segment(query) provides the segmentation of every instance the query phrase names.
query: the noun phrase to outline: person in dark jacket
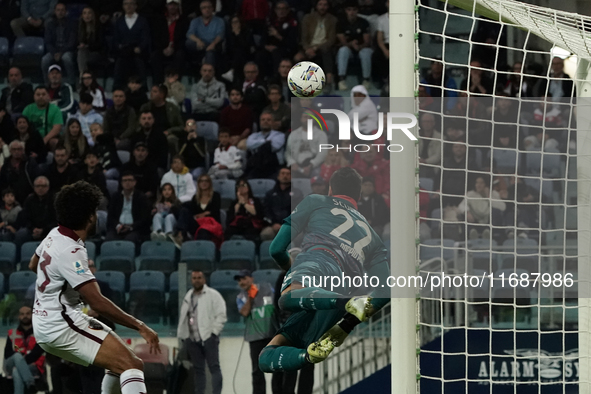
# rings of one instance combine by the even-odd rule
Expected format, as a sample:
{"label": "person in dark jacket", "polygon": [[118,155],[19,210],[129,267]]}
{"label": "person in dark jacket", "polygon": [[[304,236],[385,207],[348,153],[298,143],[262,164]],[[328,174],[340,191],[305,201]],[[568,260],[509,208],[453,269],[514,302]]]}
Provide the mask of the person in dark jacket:
{"label": "person in dark jacket", "polygon": [[61,190],[62,187],[76,182],[81,179],[81,174],[76,166],[70,163],[70,154],[64,146],[58,146],[54,152],[54,160],[46,173],[51,185],[51,191],[55,193]]}
{"label": "person in dark jacket", "polygon": [[17,201],[22,205],[25,200],[33,190],[33,181],[38,175],[39,169],[35,160],[25,155],[25,145],[21,142],[16,140],[11,142],[9,146],[10,156],[5,162],[0,171],[0,188],[10,187],[14,190]]}
{"label": "person in dark jacket", "polygon": [[144,194],[135,190],[136,181],[133,173],[128,172],[124,172],[121,177],[121,186],[122,192],[115,195],[109,205],[107,224],[107,233],[106,240],[126,240],[134,242],[139,250],[141,243],[149,238],[151,217],[150,212],[150,206]]}
{"label": "person in dark jacket", "polygon": [[155,163],[152,161],[148,160],[149,150],[145,142],[140,141],[134,146],[133,155],[130,161],[124,164],[121,168],[122,172],[130,172],[134,175],[136,183],[136,190],[141,192],[150,200],[155,200],[160,181]]}
{"label": "person in dark jacket", "polygon": [[26,106],[34,102],[33,88],[31,84],[23,81],[22,72],[18,67],[11,67],[8,72],[8,81],[9,85],[3,89],[0,98],[0,113],[3,111],[10,115],[23,113],[22,112]]}
{"label": "person in dark jacket", "polygon": [[54,15],[48,22],[45,27],[45,47],[47,52],[43,57],[41,63],[42,70],[47,82],[50,82],[47,78],[48,70],[51,64],[56,63],[61,63],[65,68],[69,84],[74,84],[76,80],[76,57],[77,35],[77,29],[75,21],[67,17],[67,12],[65,4],[60,2],[55,5],[54,11]]}
{"label": "person in dark jacket", "polygon": [[206,147],[205,139],[197,134],[197,125],[194,119],[188,119],[185,124],[184,133],[180,134],[179,141],[179,154],[185,159],[185,164],[191,172],[193,179],[197,179],[205,171]]}
{"label": "person in dark jacket", "polygon": [[383,197],[375,191],[375,182],[373,177],[365,177],[362,181],[361,197],[358,203],[358,211],[366,218],[368,222],[377,233],[381,234],[385,224],[389,222],[390,213],[387,205]]}
{"label": "person in dark jacket", "polygon": [[57,225],[56,213],[53,205],[54,199],[54,195],[50,191],[50,181],[44,176],[40,176],[35,179],[34,184],[35,192],[25,200],[21,214],[22,227],[17,231],[14,242],[17,246],[17,251],[26,242],[35,240],[40,241]]}
{"label": "person in dark jacket", "polygon": [[42,137],[37,130],[35,130],[33,126],[25,116],[19,116],[16,120],[16,127],[17,133],[15,139],[24,143],[26,156],[34,158],[39,163],[44,163],[47,156],[47,149]]}
{"label": "person in dark jacket", "polygon": [[93,8],[86,6],[82,11],[78,27],[78,37],[77,56],[78,68],[80,75],[89,70],[98,64],[103,64],[106,57],[106,46],[103,29],[102,25],[98,19]]}
{"label": "person in dark jacket", "polygon": [[100,209],[106,208],[106,200],[110,199],[106,184],[106,178],[98,159],[98,157],[94,150],[89,150],[86,154],[84,158],[84,168],[81,175],[81,179],[89,183],[97,186],[101,191],[105,199],[104,203],[105,204],[101,203]]}
{"label": "person in dark jacket", "polygon": [[240,236],[246,239],[255,241],[257,239],[264,224],[264,210],[261,201],[253,195],[250,185],[245,178],[241,178],[236,183],[236,198],[231,204],[227,212],[226,239],[230,239],[235,235]]}
{"label": "person in dark jacket", "polygon": [[279,170],[276,186],[265,194],[264,207],[265,220],[272,225],[265,228],[261,231],[261,240],[270,240],[274,238],[282,224],[284,219],[288,217],[295,206],[303,199],[303,195],[300,190],[292,188],[291,179],[291,171],[289,167],[284,167]]}
{"label": "person in dark jacket", "polygon": [[136,146],[138,142],[143,142],[148,148],[149,155],[148,160],[155,164],[158,168],[167,169],[168,151],[168,141],[162,129],[155,126],[154,116],[150,110],[143,110],[139,116],[139,127],[133,135],[131,139],[132,146]]}
{"label": "person in dark jacket", "polygon": [[140,108],[148,101],[147,94],[147,88],[144,86],[145,80],[139,76],[135,75],[128,78],[127,89],[125,89],[126,97],[126,101],[128,105],[134,109],[136,115],[140,113]]}
{"label": "person in dark jacket", "polygon": [[98,123],[94,123],[90,125],[91,134],[94,142],[93,149],[99,161],[101,167],[105,175],[106,179],[119,179],[119,170],[121,167],[121,162],[118,155],[113,136],[109,133],[105,133],[102,126]]}
{"label": "person in dark jacket", "polygon": [[143,17],[136,13],[137,5],[136,0],[123,0],[124,15],[117,20],[114,25],[114,34],[113,41],[115,44],[115,56],[116,58],[114,76],[115,75],[114,87],[123,87],[131,70],[137,70],[141,78],[145,81],[146,75],[146,62],[148,61],[150,50],[150,30],[148,21]]}
{"label": "person in dark jacket", "polygon": [[123,150],[130,150],[131,148],[129,139],[133,134],[137,123],[136,111],[128,104],[125,90],[121,89],[115,89],[113,92],[113,107],[107,109],[103,122],[103,130],[114,137],[117,148]]}

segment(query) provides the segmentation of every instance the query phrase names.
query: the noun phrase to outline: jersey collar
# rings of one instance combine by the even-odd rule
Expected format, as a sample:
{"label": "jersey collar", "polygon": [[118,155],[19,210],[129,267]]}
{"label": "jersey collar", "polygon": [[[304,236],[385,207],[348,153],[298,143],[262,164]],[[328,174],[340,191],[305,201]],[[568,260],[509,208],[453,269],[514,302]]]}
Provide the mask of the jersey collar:
{"label": "jersey collar", "polygon": [[80,239],[78,235],[72,230],[64,226],[60,225],[58,227],[58,231],[63,235],[69,237],[75,241],[76,242],[78,242]]}
{"label": "jersey collar", "polygon": [[344,195],[334,195],[331,197],[339,198],[344,200],[350,203],[356,209],[358,209],[357,203],[355,200],[348,196]]}

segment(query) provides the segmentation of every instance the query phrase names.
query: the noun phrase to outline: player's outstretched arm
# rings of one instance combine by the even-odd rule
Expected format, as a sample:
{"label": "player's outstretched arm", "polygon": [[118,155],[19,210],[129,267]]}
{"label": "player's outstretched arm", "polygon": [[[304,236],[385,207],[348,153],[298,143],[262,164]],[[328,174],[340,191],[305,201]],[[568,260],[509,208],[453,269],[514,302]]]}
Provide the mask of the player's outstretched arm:
{"label": "player's outstretched arm", "polygon": [[28,266],[30,270],[36,273],[39,261],[39,255],[38,257],[35,253],[32,257]]}
{"label": "player's outstretched arm", "polygon": [[288,247],[291,241],[292,229],[290,225],[285,222],[281,227],[275,238],[273,240],[269,248],[269,252],[271,256],[274,260],[282,269],[286,271],[290,268],[291,264],[291,258],[287,250]]}
{"label": "player's outstretched arm", "polygon": [[123,311],[111,301],[102,295],[97,282],[92,281],[84,284],[77,290],[84,299],[94,311],[103,316],[120,325],[137,330],[150,346],[150,352],[155,352],[160,353],[158,334],[141,321]]}

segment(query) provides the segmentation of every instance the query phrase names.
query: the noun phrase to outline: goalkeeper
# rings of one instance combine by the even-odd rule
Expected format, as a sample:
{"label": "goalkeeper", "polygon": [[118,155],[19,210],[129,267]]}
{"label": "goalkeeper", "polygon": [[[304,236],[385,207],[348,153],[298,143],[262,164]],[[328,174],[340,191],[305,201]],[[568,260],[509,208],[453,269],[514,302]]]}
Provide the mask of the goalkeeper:
{"label": "goalkeeper", "polygon": [[[294,312],[259,355],[259,367],[264,372],[289,371],[297,370],[309,363],[317,363],[326,359],[335,346],[340,346],[352,329],[362,321],[366,320],[388,302],[390,294],[388,287],[380,288],[372,295],[377,297],[359,296],[362,290],[367,295],[367,290],[354,288],[347,280],[335,291],[328,291],[330,280],[321,287],[311,287],[321,278],[346,275],[351,278],[365,275],[379,277],[382,284],[390,273],[386,249],[380,238],[356,209],[361,190],[361,176],[353,169],[346,167],[336,171],[330,179],[328,196],[310,195],[299,204],[285,221],[270,247],[270,253],[279,266],[287,271],[281,290],[279,305],[282,309]],[[302,232],[304,236],[301,253],[292,262],[286,250],[292,238]]]}

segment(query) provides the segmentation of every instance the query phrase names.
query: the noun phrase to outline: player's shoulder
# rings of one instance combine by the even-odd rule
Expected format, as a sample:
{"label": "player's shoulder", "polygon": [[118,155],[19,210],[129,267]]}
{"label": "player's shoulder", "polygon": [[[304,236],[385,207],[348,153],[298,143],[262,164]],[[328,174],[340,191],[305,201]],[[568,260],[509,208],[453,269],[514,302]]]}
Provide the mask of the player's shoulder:
{"label": "player's shoulder", "polygon": [[72,260],[86,255],[86,249],[83,243],[77,237],[70,234],[65,234],[58,229],[60,228],[52,229],[43,242],[44,250],[53,255],[59,255],[63,258],[67,259],[71,254]]}

